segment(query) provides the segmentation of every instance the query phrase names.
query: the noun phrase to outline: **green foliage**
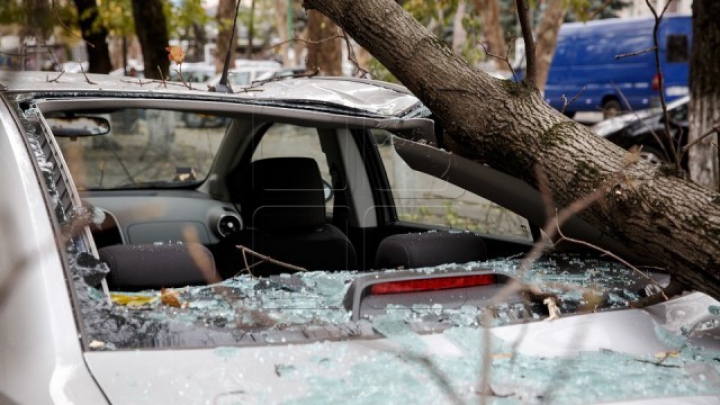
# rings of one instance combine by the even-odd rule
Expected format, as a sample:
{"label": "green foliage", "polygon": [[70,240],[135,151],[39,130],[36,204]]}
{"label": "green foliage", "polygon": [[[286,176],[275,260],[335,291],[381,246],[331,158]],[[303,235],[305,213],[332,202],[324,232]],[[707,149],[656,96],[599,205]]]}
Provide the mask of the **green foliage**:
{"label": "green foliage", "polygon": [[13,25],[25,27],[32,32],[38,29],[47,34],[52,30],[57,13],[58,17],[66,14],[65,9],[68,7],[56,3],[54,11],[49,0],[0,0],[0,25]]}
{"label": "green foliage", "polygon": [[370,58],[368,70],[374,79],[395,83],[400,83],[398,79],[391,73],[387,69],[387,68],[374,58]]}
{"label": "green foliage", "polygon": [[[617,12],[631,4],[630,0],[612,0],[609,5],[604,6],[605,0],[565,0],[569,9],[565,22],[586,21],[591,18],[596,19],[613,18],[618,16]],[[515,0],[498,0],[500,4],[500,17],[501,25],[507,37],[520,37],[521,35],[516,15]],[[538,8],[537,0],[530,2],[533,20],[533,26],[537,27],[542,16],[543,7],[542,3]]]}
{"label": "green foliage", "polygon": [[164,3],[164,9],[168,23],[168,27],[170,32],[170,37],[180,36],[186,32],[188,28],[195,24],[203,26],[209,22],[210,20],[202,6],[202,0],[181,0],[176,2],[168,2]]}
{"label": "green foliage", "polygon": [[97,29],[101,27],[106,28],[111,35],[120,36],[131,36],[135,34],[134,22],[132,12],[132,7],[131,0],[97,0],[99,18],[95,20],[94,27]]}
{"label": "green foliage", "polygon": [[609,5],[603,8],[605,0],[568,0],[569,6],[570,9],[566,18],[566,22],[581,21],[586,21],[592,18],[597,19],[613,18],[618,17],[617,12],[623,8],[629,6],[631,2],[628,0],[612,0]]}

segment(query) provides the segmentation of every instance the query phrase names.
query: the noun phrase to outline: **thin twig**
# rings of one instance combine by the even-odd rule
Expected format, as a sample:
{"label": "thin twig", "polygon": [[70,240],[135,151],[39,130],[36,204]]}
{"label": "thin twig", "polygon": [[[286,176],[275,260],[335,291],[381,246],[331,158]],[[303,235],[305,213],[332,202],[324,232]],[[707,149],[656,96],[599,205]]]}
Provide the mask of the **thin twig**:
{"label": "thin twig", "polygon": [[651,5],[650,0],[645,0],[654,17],[655,21],[653,29],[653,42],[656,49],[654,53],[658,78],[660,100],[664,118],[664,124],[668,140],[668,144],[675,168],[676,172],[681,172],[681,162],[674,143],[670,137],[672,136],[671,132],[669,115],[665,95],[665,88],[664,77],[661,64],[659,51],[659,27],[662,19],[669,6],[673,0],[668,0],[665,5],[660,15],[658,15],[656,9]]}
{"label": "thin twig", "polygon": [[363,73],[358,76],[364,78],[371,73],[360,66],[360,64],[357,59],[355,52],[350,39],[344,29],[341,29],[342,35],[345,42],[348,53],[348,59],[355,67],[358,71],[358,73]]}
{"label": "thin twig", "polygon": [[159,73],[162,84],[163,87],[167,89],[166,80],[163,74],[160,66],[158,64],[157,69]]}
{"label": "thin twig", "polygon": [[565,113],[567,107],[577,100],[584,92],[586,89],[585,85],[572,99],[568,100],[564,94],[560,97],[563,101],[563,105],[561,111],[561,113]]}
{"label": "thin twig", "polygon": [[[667,160],[670,160],[668,152],[663,142],[660,137],[652,127],[645,121],[640,118],[636,111],[634,111],[629,101],[620,88],[612,81],[612,85],[614,89],[620,96],[623,102],[628,109],[643,126],[647,129],[653,137],[656,143],[660,148]],[[668,141],[671,141],[667,133]]]}
{"label": "thin twig", "polygon": [[611,4],[613,0],[607,0],[586,19],[588,20],[594,20],[597,15],[603,11]]}
{"label": "thin twig", "polygon": [[[262,91],[262,89],[256,89],[259,87],[267,83],[278,81],[282,81],[288,78],[286,77],[276,77],[272,78],[253,81],[250,86],[242,88],[240,89],[246,92],[249,91]],[[292,78],[302,78],[304,77],[309,78],[317,76],[320,72],[319,68],[316,67],[314,71],[310,72],[300,73],[292,75]]]}
{"label": "thin twig", "polygon": [[277,48],[290,43],[299,42],[303,43],[307,45],[318,45],[330,40],[338,38],[343,38],[343,35],[339,34],[337,34],[315,41],[301,38],[296,35],[292,38],[273,45],[267,47],[263,51],[271,50],[272,49]]}
{"label": "thin twig", "polygon": [[144,82],[139,78],[135,79],[137,80],[132,80],[120,79],[120,81],[126,83],[137,84],[141,86],[141,87],[147,84],[157,83],[153,80],[144,81]]}
{"label": "thin twig", "polygon": [[718,133],[719,136],[720,134],[720,125],[719,125],[712,128],[698,138],[687,144],[681,149],[681,153],[683,154],[687,152],[691,147],[697,144],[703,140],[704,139],[714,134],[714,133]]}
{"label": "thin twig", "polygon": [[55,0],[52,0],[51,7],[55,15],[56,19],[63,28],[73,37],[79,39],[92,48],[95,48],[95,45],[85,40],[82,36],[75,33],[60,17],[57,10]]}
{"label": "thin twig", "polygon": [[651,47],[647,48],[640,51],[632,52],[631,53],[619,54],[615,55],[615,60],[623,59],[624,58],[638,56],[647,53],[656,51],[658,49],[656,45]]}
{"label": "thin twig", "polygon": [[91,81],[88,77],[82,66],[82,63],[78,62],[80,68],[83,75],[84,76],[87,83],[90,84],[96,85],[97,83]]}
{"label": "thin twig", "polygon": [[185,81],[184,77],[182,75],[181,70],[175,69],[173,70],[177,73],[180,80],[182,84],[186,87],[191,90],[195,90],[192,87],[192,85]]}
{"label": "thin twig", "polygon": [[[608,256],[624,265],[649,281],[649,282],[662,290],[662,286],[658,285],[656,281],[633,265],[628,262],[620,257],[609,251],[601,248],[593,244],[580,240],[565,236],[562,232],[559,226],[557,228],[557,232],[560,237],[559,242],[563,241],[572,243],[587,247],[597,251],[604,255]],[[663,291],[662,293],[667,301],[668,298]]]}
{"label": "thin twig", "polygon": [[516,73],[508,57],[511,44],[508,45],[505,56],[497,55],[490,52],[489,51],[484,43],[480,42],[480,45],[483,49],[486,55],[496,58],[506,63],[508,67],[512,74],[514,80],[517,84],[518,81]]}
{"label": "thin twig", "polygon": [[297,266],[284,262],[280,261],[254,251],[242,245],[236,245],[236,248],[240,249],[242,252],[246,252],[260,259],[282,267],[297,271],[303,271],[303,272],[307,271],[305,268]]}
{"label": "thin twig", "polygon": [[64,70],[60,72],[59,75],[52,79],[51,80],[47,74],[46,76],[46,80],[48,83],[57,82],[60,78],[65,72]]}

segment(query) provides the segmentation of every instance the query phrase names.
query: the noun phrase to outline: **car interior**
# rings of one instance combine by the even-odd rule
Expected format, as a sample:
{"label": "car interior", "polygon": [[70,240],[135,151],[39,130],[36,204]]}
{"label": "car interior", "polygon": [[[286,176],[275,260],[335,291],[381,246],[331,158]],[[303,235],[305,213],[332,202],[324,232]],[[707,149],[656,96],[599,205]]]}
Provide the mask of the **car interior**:
{"label": "car interior", "polygon": [[[110,131],[103,135],[80,136],[56,123],[50,124],[84,203],[102,211],[105,216],[90,227],[100,258],[110,266],[109,288],[126,291],[207,284],[245,273],[260,277],[294,271],[345,270],[367,271],[390,268],[413,268],[507,257],[528,251],[541,236],[538,226],[544,224],[546,211],[539,193],[522,181],[438,148],[432,141],[441,137],[416,139],[429,122],[426,118],[408,119],[399,128],[397,121],[310,111],[300,113],[277,107],[182,100],[100,100],[71,103],[54,100],[37,102],[46,119],[72,123],[79,117],[100,117],[108,120]],[[623,248],[576,217],[566,224],[567,232],[621,252]],[[187,125],[181,115],[196,114],[205,125]]]}

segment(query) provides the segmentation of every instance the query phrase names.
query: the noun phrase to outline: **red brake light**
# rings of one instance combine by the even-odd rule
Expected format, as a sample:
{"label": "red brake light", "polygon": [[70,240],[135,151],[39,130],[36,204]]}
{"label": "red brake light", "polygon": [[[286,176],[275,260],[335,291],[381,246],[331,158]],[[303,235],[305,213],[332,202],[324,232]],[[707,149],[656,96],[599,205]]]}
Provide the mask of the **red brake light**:
{"label": "red brake light", "polygon": [[659,90],[660,86],[659,84],[660,80],[660,75],[656,74],[653,78],[652,83],[652,89],[656,91]]}
{"label": "red brake light", "polygon": [[376,295],[439,290],[490,285],[495,283],[495,276],[491,274],[479,275],[425,279],[419,280],[395,281],[384,283],[376,284],[370,287],[370,295]]}

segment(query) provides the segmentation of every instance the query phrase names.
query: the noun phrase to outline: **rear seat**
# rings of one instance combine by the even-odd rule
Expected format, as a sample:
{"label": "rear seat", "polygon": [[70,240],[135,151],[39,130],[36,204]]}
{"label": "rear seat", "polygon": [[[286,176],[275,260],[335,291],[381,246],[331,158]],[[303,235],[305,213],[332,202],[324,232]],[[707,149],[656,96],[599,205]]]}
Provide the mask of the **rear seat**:
{"label": "rear seat", "polygon": [[482,261],[487,259],[487,254],[485,244],[482,238],[476,234],[464,232],[447,232],[434,231],[423,233],[396,234],[383,239],[378,248],[376,255],[375,265],[377,269],[404,269],[435,266],[447,263],[465,263],[473,261]]}

